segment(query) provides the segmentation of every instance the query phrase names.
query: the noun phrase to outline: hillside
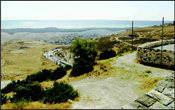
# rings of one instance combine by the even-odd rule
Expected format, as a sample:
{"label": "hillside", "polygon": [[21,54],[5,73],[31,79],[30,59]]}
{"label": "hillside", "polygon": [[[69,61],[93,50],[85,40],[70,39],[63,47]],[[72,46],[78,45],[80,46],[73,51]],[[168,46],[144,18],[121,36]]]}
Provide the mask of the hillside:
{"label": "hillside", "polygon": [[[148,27],[144,28],[134,29],[134,32],[133,30],[135,37],[134,35],[134,40],[133,44],[138,45],[148,42],[153,41],[161,40],[162,38],[162,26],[151,26],[153,27]],[[174,39],[174,25],[170,24],[166,24],[165,26],[164,24],[163,36],[164,34],[163,38],[166,39]],[[113,34],[113,36],[118,37],[120,37],[118,38],[129,43],[132,43],[131,39],[132,38],[128,36],[132,34],[132,30],[126,30],[128,31],[123,31],[117,34]]]}

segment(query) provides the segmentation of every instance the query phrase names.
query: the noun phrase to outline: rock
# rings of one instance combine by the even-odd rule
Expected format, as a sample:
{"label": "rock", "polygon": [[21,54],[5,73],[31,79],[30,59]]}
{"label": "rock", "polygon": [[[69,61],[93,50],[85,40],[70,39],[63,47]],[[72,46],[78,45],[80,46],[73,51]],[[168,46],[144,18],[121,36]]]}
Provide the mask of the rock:
{"label": "rock", "polygon": [[151,106],[150,109],[170,109],[170,107],[168,106],[166,106],[160,103],[161,102],[157,102]]}
{"label": "rock", "polygon": [[154,89],[155,90],[162,93],[165,87],[161,86],[155,86]]}
{"label": "rock", "polygon": [[170,104],[173,100],[170,98],[161,93],[154,90],[152,90],[148,92],[147,95],[155,99],[161,103],[165,105],[166,105]]}
{"label": "rock", "polygon": [[169,108],[173,108],[174,110],[174,102],[173,102],[169,105],[168,106]]}
{"label": "rock", "polygon": [[169,97],[174,99],[174,88],[170,90],[171,89],[166,88],[163,92],[163,94]]}
{"label": "rock", "polygon": [[149,107],[155,103],[157,101],[155,99],[150,97],[145,94],[146,95],[144,95],[136,100],[138,102],[142,104],[147,107]]}

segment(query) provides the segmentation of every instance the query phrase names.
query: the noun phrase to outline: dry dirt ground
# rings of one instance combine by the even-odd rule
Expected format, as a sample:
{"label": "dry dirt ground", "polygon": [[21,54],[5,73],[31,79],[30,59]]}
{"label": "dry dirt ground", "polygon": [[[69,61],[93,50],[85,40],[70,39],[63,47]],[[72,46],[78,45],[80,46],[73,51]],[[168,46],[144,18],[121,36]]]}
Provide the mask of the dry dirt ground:
{"label": "dry dirt ground", "polygon": [[[81,97],[79,101],[73,103],[72,106],[73,109],[106,109],[104,108],[113,109],[121,109],[121,107],[133,101],[139,97],[144,94],[145,91],[141,93],[137,90],[141,84],[139,81],[131,80],[134,79],[134,76],[129,76],[129,78],[124,78],[127,73],[129,74],[130,71],[137,72],[135,71],[142,72],[148,69],[152,71],[151,75],[148,76],[153,77],[163,78],[171,74],[171,72],[172,71],[163,69],[151,67],[140,64],[135,63],[134,61],[136,53],[136,52],[122,56],[115,60],[116,64],[112,65],[115,67],[120,68],[125,68],[126,72],[122,74],[124,75],[115,74],[117,75],[113,77],[107,77],[103,76],[97,77],[93,76],[89,78],[84,79],[77,81],[71,81],[70,84],[76,89],[78,89],[78,91],[81,95]],[[127,74],[126,77],[128,77]]]}
{"label": "dry dirt ground", "polygon": [[43,69],[54,69],[59,66],[55,64],[56,63],[51,62],[47,59],[44,59],[43,56],[44,51],[46,51],[56,48],[54,47],[58,47],[58,45],[49,44],[42,42],[35,41],[17,40],[12,40],[10,41],[6,41],[2,42],[1,47],[1,81],[4,80],[11,80],[22,79],[26,78],[26,76],[37,72],[42,70]]}

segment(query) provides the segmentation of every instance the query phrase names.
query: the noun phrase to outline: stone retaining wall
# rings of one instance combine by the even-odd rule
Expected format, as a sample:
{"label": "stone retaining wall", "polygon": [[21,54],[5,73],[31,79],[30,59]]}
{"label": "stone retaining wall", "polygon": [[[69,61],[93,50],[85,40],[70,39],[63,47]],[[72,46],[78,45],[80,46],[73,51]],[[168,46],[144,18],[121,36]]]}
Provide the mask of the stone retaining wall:
{"label": "stone retaining wall", "polygon": [[[161,59],[161,50],[159,49],[151,49],[154,47],[159,46],[161,45],[161,41],[154,41],[156,42],[146,43],[142,45],[138,46],[137,50],[136,59],[142,63],[152,64],[156,65],[160,65]],[[163,50],[162,53],[162,62],[161,66],[167,67],[169,68],[173,68],[173,69],[175,68],[174,61],[175,52],[173,51],[167,50]],[[163,43],[165,45],[169,44],[173,44],[174,42],[174,40],[164,40]]]}

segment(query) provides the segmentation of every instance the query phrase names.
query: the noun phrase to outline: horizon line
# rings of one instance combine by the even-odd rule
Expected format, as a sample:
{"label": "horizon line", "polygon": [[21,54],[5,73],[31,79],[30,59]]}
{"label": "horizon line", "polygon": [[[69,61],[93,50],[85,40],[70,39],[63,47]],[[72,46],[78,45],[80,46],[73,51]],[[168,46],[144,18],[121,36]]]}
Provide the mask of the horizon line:
{"label": "horizon line", "polygon": [[[53,19],[53,21],[59,21],[60,20],[60,21],[162,21],[162,20],[114,20],[114,19],[80,19],[80,20],[77,19],[73,19],[73,20],[70,19]],[[51,21],[51,20],[44,20],[43,18],[42,20],[38,20],[36,19],[36,20],[35,19],[28,19],[28,21]],[[27,21],[27,20],[22,20],[22,19],[20,19],[18,20],[17,18],[16,21],[18,21],[21,20],[21,21]],[[164,21],[174,21],[174,20],[166,20],[164,19]],[[1,21],[10,21],[10,20],[3,20],[1,19]],[[12,21],[12,20],[11,20]]]}

